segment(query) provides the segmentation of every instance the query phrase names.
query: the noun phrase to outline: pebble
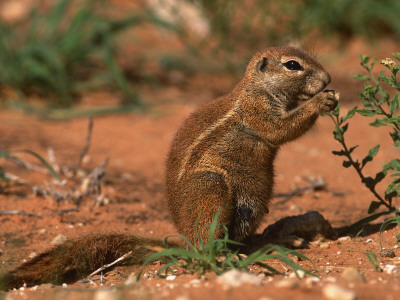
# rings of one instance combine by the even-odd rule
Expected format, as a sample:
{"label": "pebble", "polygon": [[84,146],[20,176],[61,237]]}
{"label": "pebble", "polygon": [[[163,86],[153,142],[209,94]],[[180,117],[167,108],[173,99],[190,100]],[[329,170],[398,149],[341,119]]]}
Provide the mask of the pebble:
{"label": "pebble", "polygon": [[354,267],[349,267],[351,268],[346,268],[343,272],[341,276],[344,279],[348,281],[355,281],[362,282],[366,282],[366,280],[363,274],[360,273],[358,269]]}
{"label": "pebble", "polygon": [[284,279],[275,283],[275,287],[280,288],[286,288],[293,289],[299,286],[299,281],[294,279]]}
{"label": "pebble", "polygon": [[125,285],[131,285],[137,283],[137,273],[136,275],[133,271],[128,277],[125,282]]}
{"label": "pebble", "polygon": [[294,204],[290,206],[289,209],[290,211],[295,212],[301,212],[302,210],[300,207]]}
{"label": "pebble", "polygon": [[368,243],[366,244],[371,243],[374,241],[371,239],[367,239],[365,243]]}
{"label": "pebble", "polygon": [[346,236],[338,238],[338,241],[342,242],[345,241],[350,241],[351,240],[350,236]]}
{"label": "pebble", "polygon": [[178,296],[175,300],[190,300],[190,297],[187,295],[180,295],[182,296]]}
{"label": "pebble", "polygon": [[30,253],[28,257],[29,257],[29,259],[35,258],[34,257],[38,254],[35,252],[31,252],[33,253]]}
{"label": "pebble", "polygon": [[343,287],[336,284],[329,284],[324,287],[323,287],[322,291],[325,297],[329,299],[336,300],[355,300],[356,298],[356,293],[353,291]]}
{"label": "pebble", "polygon": [[[301,279],[305,278],[306,274],[304,271],[300,270],[299,270],[296,272],[294,272],[289,275],[289,278],[297,278]],[[297,275],[295,274],[297,273]]]}
{"label": "pebble", "polygon": [[305,283],[308,288],[311,288],[317,284],[320,280],[320,278],[316,277],[309,277],[305,279]]}
{"label": "pebble", "polygon": [[388,249],[382,248],[380,252],[380,255],[383,257],[388,257],[392,258],[396,256],[393,250],[392,249]]}
{"label": "pebble", "polygon": [[66,241],[67,239],[67,237],[62,234],[60,234],[56,236],[50,243],[52,245],[58,245]]}
{"label": "pebble", "polygon": [[166,280],[171,281],[176,279],[176,275],[170,275],[166,277]]}
{"label": "pebble", "polygon": [[322,249],[329,249],[330,247],[329,243],[325,242],[326,243],[321,243],[319,247]]}
{"label": "pebble", "polygon": [[262,284],[262,280],[261,278],[256,276],[256,275],[245,272],[241,272],[235,269],[234,269],[224,273],[217,278],[217,282],[222,285],[224,289],[228,289],[234,287],[238,287],[244,284],[249,284],[260,285]]}
{"label": "pebble", "polygon": [[398,267],[394,265],[393,265],[388,264],[384,266],[383,271],[387,273],[388,274],[396,274],[400,272],[398,271],[400,271]]}
{"label": "pebble", "polygon": [[94,300],[115,300],[120,299],[118,292],[117,292],[114,290],[107,290],[106,289],[102,290],[96,291],[93,297]]}

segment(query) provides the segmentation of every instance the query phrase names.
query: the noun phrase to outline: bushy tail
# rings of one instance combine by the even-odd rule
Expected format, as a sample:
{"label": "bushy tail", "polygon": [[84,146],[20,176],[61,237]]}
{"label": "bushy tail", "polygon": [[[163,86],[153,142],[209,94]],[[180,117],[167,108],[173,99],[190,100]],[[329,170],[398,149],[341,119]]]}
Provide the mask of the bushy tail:
{"label": "bushy tail", "polygon": [[8,290],[20,287],[24,285],[31,286],[38,285],[44,283],[52,283],[58,285],[64,283],[71,283],[80,279],[88,275],[102,266],[112,262],[130,251],[134,251],[131,255],[119,263],[119,265],[131,265],[143,263],[147,256],[154,252],[154,251],[145,246],[163,246],[163,241],[140,237],[134,235],[124,234],[109,233],[105,234],[94,234],[84,235],[67,241],[49,250],[38,255],[29,261],[23,264],[14,270],[4,274],[0,274],[0,290]]}

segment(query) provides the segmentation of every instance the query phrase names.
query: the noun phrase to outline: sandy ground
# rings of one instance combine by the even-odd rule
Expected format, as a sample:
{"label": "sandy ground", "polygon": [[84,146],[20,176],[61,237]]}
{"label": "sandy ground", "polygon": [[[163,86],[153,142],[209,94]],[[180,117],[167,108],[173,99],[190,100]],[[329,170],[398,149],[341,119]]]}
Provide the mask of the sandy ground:
{"label": "sandy ground", "polygon": [[[34,216],[0,214],[0,272],[11,269],[30,257],[50,247],[53,239],[60,234],[69,238],[91,232],[126,232],[160,238],[176,232],[169,218],[163,193],[164,164],[170,143],[179,124],[199,105],[230,90],[234,84],[231,79],[218,76],[205,78],[195,75],[183,87],[171,85],[156,89],[144,86],[140,93],[153,104],[147,112],[95,117],[90,149],[81,166],[83,177],[109,157],[104,180],[103,193],[107,203],[99,206],[93,197],[85,197],[78,210],[59,214],[59,210],[72,208],[73,204],[66,201],[58,202],[52,197],[45,198],[33,194],[31,185],[51,185],[51,176],[37,172],[29,172],[2,158],[0,163],[5,170],[26,180],[30,185],[11,184],[3,187],[0,194],[0,211],[19,210]],[[0,298],[13,299],[239,299],[245,298],[258,299],[323,299],[329,287],[343,288],[344,292],[334,299],[399,299],[400,251],[396,243],[397,227],[392,227],[383,232],[382,239],[383,247],[393,249],[396,256],[392,258],[380,257],[379,229],[384,217],[365,227],[360,235],[345,236],[333,241],[321,241],[300,252],[311,259],[316,268],[306,261],[296,261],[309,270],[318,272],[320,279],[313,279],[308,276],[300,279],[278,275],[271,276],[259,268],[253,266],[250,273],[257,274],[258,281],[234,287],[225,286],[212,273],[200,278],[186,273],[166,280],[155,277],[154,272],[160,267],[159,263],[148,267],[142,280],[138,283],[126,285],[126,279],[113,271],[105,273],[105,284],[76,283],[65,287],[52,287],[48,285],[11,291],[7,294],[0,292]],[[328,117],[321,117],[314,128],[301,139],[282,147],[276,162],[276,193],[289,193],[297,188],[309,185],[308,180],[322,179],[327,185],[323,190],[311,190],[283,201],[279,196],[273,199],[269,213],[262,222],[259,232],[269,225],[284,217],[301,214],[310,211],[319,211],[340,234],[343,228],[366,216],[369,204],[374,196],[361,184],[354,170],[343,168],[341,159],[330,152],[339,148],[332,135],[333,123]],[[30,149],[47,158],[47,150],[51,147],[60,166],[74,166],[85,142],[88,120],[84,118],[61,121],[46,120],[14,110],[2,110],[0,114],[0,149]],[[333,77],[332,87],[341,91],[344,110],[351,108],[357,101],[357,92],[362,85],[352,80],[350,76],[361,71],[358,65],[358,54],[365,53],[382,58],[399,49],[393,41],[385,41],[371,47],[356,41],[347,47],[339,49],[329,48],[322,50],[321,60]],[[357,144],[361,160],[371,147],[381,143],[381,150],[372,163],[364,170],[372,176],[384,163],[399,155],[391,145],[387,130],[368,127],[368,119],[355,117],[351,122],[347,140],[352,145]],[[81,106],[93,104],[113,96],[105,93],[85,96]],[[377,256],[379,265],[384,271],[378,272],[366,257],[366,251],[373,251]],[[347,280],[343,274],[351,267],[357,268],[357,276]],[[129,275],[138,268],[116,267],[123,274]],[[22,160],[37,163],[30,155],[17,154]],[[285,271],[285,265],[275,261],[270,264]],[[390,273],[387,264],[397,267]],[[76,182],[69,185],[79,187],[80,182]],[[400,204],[395,198],[395,206]]]}

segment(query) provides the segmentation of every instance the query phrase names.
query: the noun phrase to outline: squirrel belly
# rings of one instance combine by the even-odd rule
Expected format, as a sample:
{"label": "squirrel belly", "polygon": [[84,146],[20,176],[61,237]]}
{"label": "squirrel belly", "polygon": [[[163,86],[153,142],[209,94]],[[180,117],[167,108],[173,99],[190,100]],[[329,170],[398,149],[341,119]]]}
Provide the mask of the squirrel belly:
{"label": "squirrel belly", "polygon": [[[330,82],[330,77],[313,55],[303,50],[291,47],[272,47],[257,52],[250,61],[242,79],[230,93],[202,106],[188,117],[178,131],[172,143],[167,162],[166,175],[166,198],[171,217],[180,234],[193,241],[196,219],[200,228],[211,223],[216,212],[220,211],[218,223],[227,225],[230,238],[239,241],[250,240],[268,210],[274,183],[274,161],[280,146],[301,136],[311,128],[320,114],[334,110],[338,100],[338,92],[324,90]],[[89,274],[98,268],[115,260],[130,251],[134,253],[121,262],[127,265],[140,264],[154,251],[145,246],[163,246],[163,241],[126,234],[101,233],[86,235],[69,240],[37,256],[13,270],[0,276],[0,290],[6,290],[26,284],[30,286],[48,282],[59,284],[73,282]],[[222,230],[215,232],[215,238],[221,238]]]}

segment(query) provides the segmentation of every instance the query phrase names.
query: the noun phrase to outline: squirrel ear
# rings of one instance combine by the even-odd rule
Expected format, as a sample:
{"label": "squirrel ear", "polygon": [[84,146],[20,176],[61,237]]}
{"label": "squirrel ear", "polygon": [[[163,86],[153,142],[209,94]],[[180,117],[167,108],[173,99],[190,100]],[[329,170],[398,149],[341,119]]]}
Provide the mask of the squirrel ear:
{"label": "squirrel ear", "polygon": [[267,69],[268,63],[268,59],[265,57],[263,57],[263,59],[257,63],[257,67],[261,72],[265,72]]}

